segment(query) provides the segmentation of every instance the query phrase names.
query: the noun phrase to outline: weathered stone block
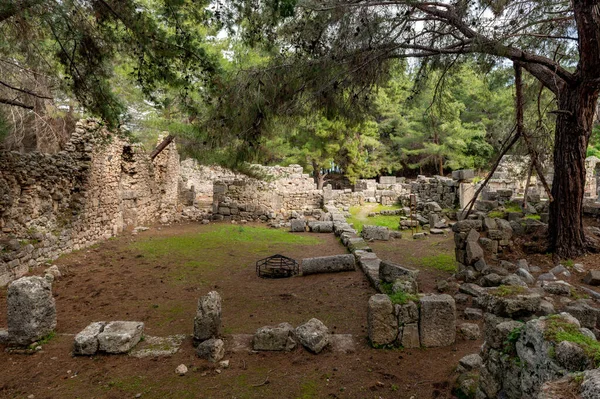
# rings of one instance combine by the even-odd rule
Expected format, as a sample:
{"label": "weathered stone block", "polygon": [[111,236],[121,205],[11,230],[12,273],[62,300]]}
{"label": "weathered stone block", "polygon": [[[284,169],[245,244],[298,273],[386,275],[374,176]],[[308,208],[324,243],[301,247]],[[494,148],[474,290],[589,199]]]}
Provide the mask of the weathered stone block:
{"label": "weathered stone block", "polygon": [[140,340],[143,334],[144,327],[144,323],[132,321],[114,321],[107,324],[104,328],[102,332],[98,334],[98,350],[114,354],[125,353],[132,349]]}
{"label": "weathered stone block", "polygon": [[282,323],[277,326],[267,326],[259,328],[256,332],[253,339],[253,350],[272,351],[288,351],[293,350],[296,346],[294,327],[288,323]]}
{"label": "weathered stone block", "polygon": [[13,342],[19,345],[28,345],[52,332],[56,325],[56,314],[55,301],[52,295],[52,289],[51,284],[41,277],[23,277],[11,283],[8,288],[7,297],[7,304],[8,312],[7,316],[8,332],[10,337]]}
{"label": "weathered stone block", "polygon": [[407,324],[403,326],[402,333],[402,337],[401,344],[403,347],[408,349],[421,347],[420,346],[419,328],[417,323],[413,323],[411,324]]}
{"label": "weathered stone block", "polygon": [[440,295],[428,295],[420,297],[420,337],[422,346],[431,347],[437,347],[450,345],[455,342],[456,330],[456,308],[454,298],[446,294]]}
{"label": "weathered stone block", "polygon": [[328,329],[320,320],[313,318],[307,322],[297,327],[295,333],[298,340],[303,346],[311,352],[317,354],[321,352],[329,343],[329,334]]}
{"label": "weathered stone block", "polygon": [[306,228],[306,220],[302,219],[292,219],[290,222],[291,227],[290,231],[293,232],[304,232]]}
{"label": "weathered stone block", "polygon": [[388,241],[390,237],[390,233],[389,228],[380,226],[364,225],[362,230],[361,235],[365,240],[373,240]]}
{"label": "weathered stone block", "polygon": [[600,284],[600,270],[590,270],[586,275],[583,280],[584,283],[587,284],[595,286],[599,286]]}
{"label": "weathered stone block", "polygon": [[220,339],[211,338],[211,339],[206,340],[199,344],[196,350],[196,353],[199,358],[205,359],[211,362],[215,363],[221,360],[224,356],[225,350],[224,346],[224,342]]}
{"label": "weathered stone block", "polygon": [[395,314],[394,307],[389,297],[384,294],[377,294],[370,297],[368,304],[368,333],[370,341],[373,345],[385,345],[393,343],[396,339],[398,334],[398,320]]}
{"label": "weathered stone block", "polygon": [[99,348],[98,336],[104,329],[106,322],[95,322],[90,324],[83,330],[76,335],[74,340],[73,351],[73,355],[86,355],[90,356],[96,354]]}
{"label": "weathered stone block", "polygon": [[379,277],[381,281],[386,282],[393,283],[399,278],[406,276],[410,276],[415,280],[418,274],[418,270],[410,269],[394,263],[387,261],[382,260],[379,266]]}
{"label": "weathered stone block", "polygon": [[215,291],[211,291],[207,295],[200,298],[198,304],[196,315],[194,319],[194,342],[200,342],[212,338],[218,337],[220,333],[221,323],[222,300],[220,295]]}

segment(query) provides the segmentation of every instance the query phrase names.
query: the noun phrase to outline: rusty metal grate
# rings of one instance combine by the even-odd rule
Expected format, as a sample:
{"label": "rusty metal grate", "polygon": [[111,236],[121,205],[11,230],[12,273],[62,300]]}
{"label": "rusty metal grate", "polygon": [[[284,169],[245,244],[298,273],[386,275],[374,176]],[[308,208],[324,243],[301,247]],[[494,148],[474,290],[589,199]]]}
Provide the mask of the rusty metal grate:
{"label": "rusty metal grate", "polygon": [[291,277],[299,273],[299,267],[298,262],[291,258],[277,254],[263,259],[256,262],[256,271],[258,276],[264,278],[282,278]]}

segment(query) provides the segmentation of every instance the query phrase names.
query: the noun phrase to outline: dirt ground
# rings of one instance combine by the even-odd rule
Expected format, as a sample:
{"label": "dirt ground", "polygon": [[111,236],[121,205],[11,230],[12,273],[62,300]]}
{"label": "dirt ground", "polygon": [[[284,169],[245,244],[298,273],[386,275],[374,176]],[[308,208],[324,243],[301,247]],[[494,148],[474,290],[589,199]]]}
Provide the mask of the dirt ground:
{"label": "dirt ground", "polygon": [[[0,351],[0,363],[4,365],[0,378],[0,398],[384,398],[450,398],[455,368],[459,359],[466,354],[478,352],[481,341],[457,341],[455,346],[433,349],[371,349],[367,341],[367,300],[374,292],[360,271],[272,280],[257,278],[254,263],[262,257],[278,253],[297,259],[345,253],[345,249],[332,234],[299,234],[317,241],[311,244],[270,241],[241,241],[219,245],[207,238],[214,229],[224,225],[181,224],[168,227],[153,228],[136,236],[126,233],[119,237],[65,256],[54,262],[66,274],[53,284],[58,316],[57,335],[31,356]],[[91,322],[102,320],[135,320],[145,322],[145,335],[162,336],[184,333],[188,336],[177,354],[170,357],[143,359],[121,356],[71,357],[71,348],[74,335]],[[286,322],[297,326],[313,317],[322,320],[334,334],[353,334],[357,346],[353,353],[326,351],[318,356],[299,349],[289,353],[231,352],[232,334],[252,334],[258,327]],[[214,288],[223,296],[223,332],[230,368],[221,370],[195,356],[190,336],[198,298]],[[374,246],[383,258],[406,259],[411,248],[415,255],[435,255],[436,245],[445,248],[451,246],[452,237],[442,237],[420,242],[404,239]],[[444,273],[429,269],[422,270],[419,280],[422,288],[429,290]],[[191,371],[181,378],[173,372],[179,364],[186,364]],[[0,309],[6,308],[6,288],[0,292]],[[6,327],[6,315],[3,309],[0,313],[0,327]],[[165,243],[175,247],[165,251]]]}

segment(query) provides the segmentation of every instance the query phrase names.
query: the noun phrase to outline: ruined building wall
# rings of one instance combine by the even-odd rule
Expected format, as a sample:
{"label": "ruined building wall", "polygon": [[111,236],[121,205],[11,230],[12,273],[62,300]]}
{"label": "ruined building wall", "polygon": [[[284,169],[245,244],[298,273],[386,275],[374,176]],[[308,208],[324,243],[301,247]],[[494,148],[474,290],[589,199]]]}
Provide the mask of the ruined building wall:
{"label": "ruined building wall", "polygon": [[117,234],[127,227],[153,222],[159,219],[166,222],[178,219],[177,191],[179,176],[179,157],[173,143],[152,162],[142,147],[110,133],[96,122],[91,120],[77,122],[76,129],[64,151],[52,155],[37,153],[0,152],[0,286],[25,274],[29,268],[55,258],[64,253],[86,247]]}
{"label": "ruined building wall", "polygon": [[222,167],[213,165],[209,166],[201,165],[194,159],[189,158],[181,162],[181,176],[185,187],[189,190],[193,189],[195,193],[195,201],[202,207],[211,208],[213,200],[213,184],[215,181],[235,179],[237,177],[242,179],[242,176]]}
{"label": "ruined building wall", "polygon": [[214,183],[213,218],[217,220],[256,220],[287,219],[291,217],[297,217],[302,214],[321,207],[323,198],[321,190],[317,190],[314,181],[308,174],[304,174],[302,167],[298,165],[266,167],[254,165],[258,174],[264,176],[264,181],[246,176],[227,180],[218,181]]}

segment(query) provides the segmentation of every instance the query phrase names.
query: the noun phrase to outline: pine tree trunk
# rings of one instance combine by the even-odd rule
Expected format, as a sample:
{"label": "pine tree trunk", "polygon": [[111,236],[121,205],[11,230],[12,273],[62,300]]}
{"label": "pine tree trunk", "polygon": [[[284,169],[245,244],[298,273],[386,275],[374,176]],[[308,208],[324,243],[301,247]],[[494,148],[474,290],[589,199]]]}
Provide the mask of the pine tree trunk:
{"label": "pine tree trunk", "polygon": [[561,258],[565,259],[574,258],[583,254],[586,248],[583,220],[583,203],[585,183],[585,162],[587,146],[591,133],[598,92],[581,83],[579,86],[564,89],[560,91],[558,98],[559,107],[556,125],[554,149],[554,176],[552,190],[553,201],[550,205],[549,239],[550,249]]}
{"label": "pine tree trunk", "polygon": [[317,188],[318,190],[322,190],[323,189],[325,177],[321,171],[321,169],[319,165],[318,165],[316,161],[312,161],[313,171],[313,178],[316,184],[317,184]]}

